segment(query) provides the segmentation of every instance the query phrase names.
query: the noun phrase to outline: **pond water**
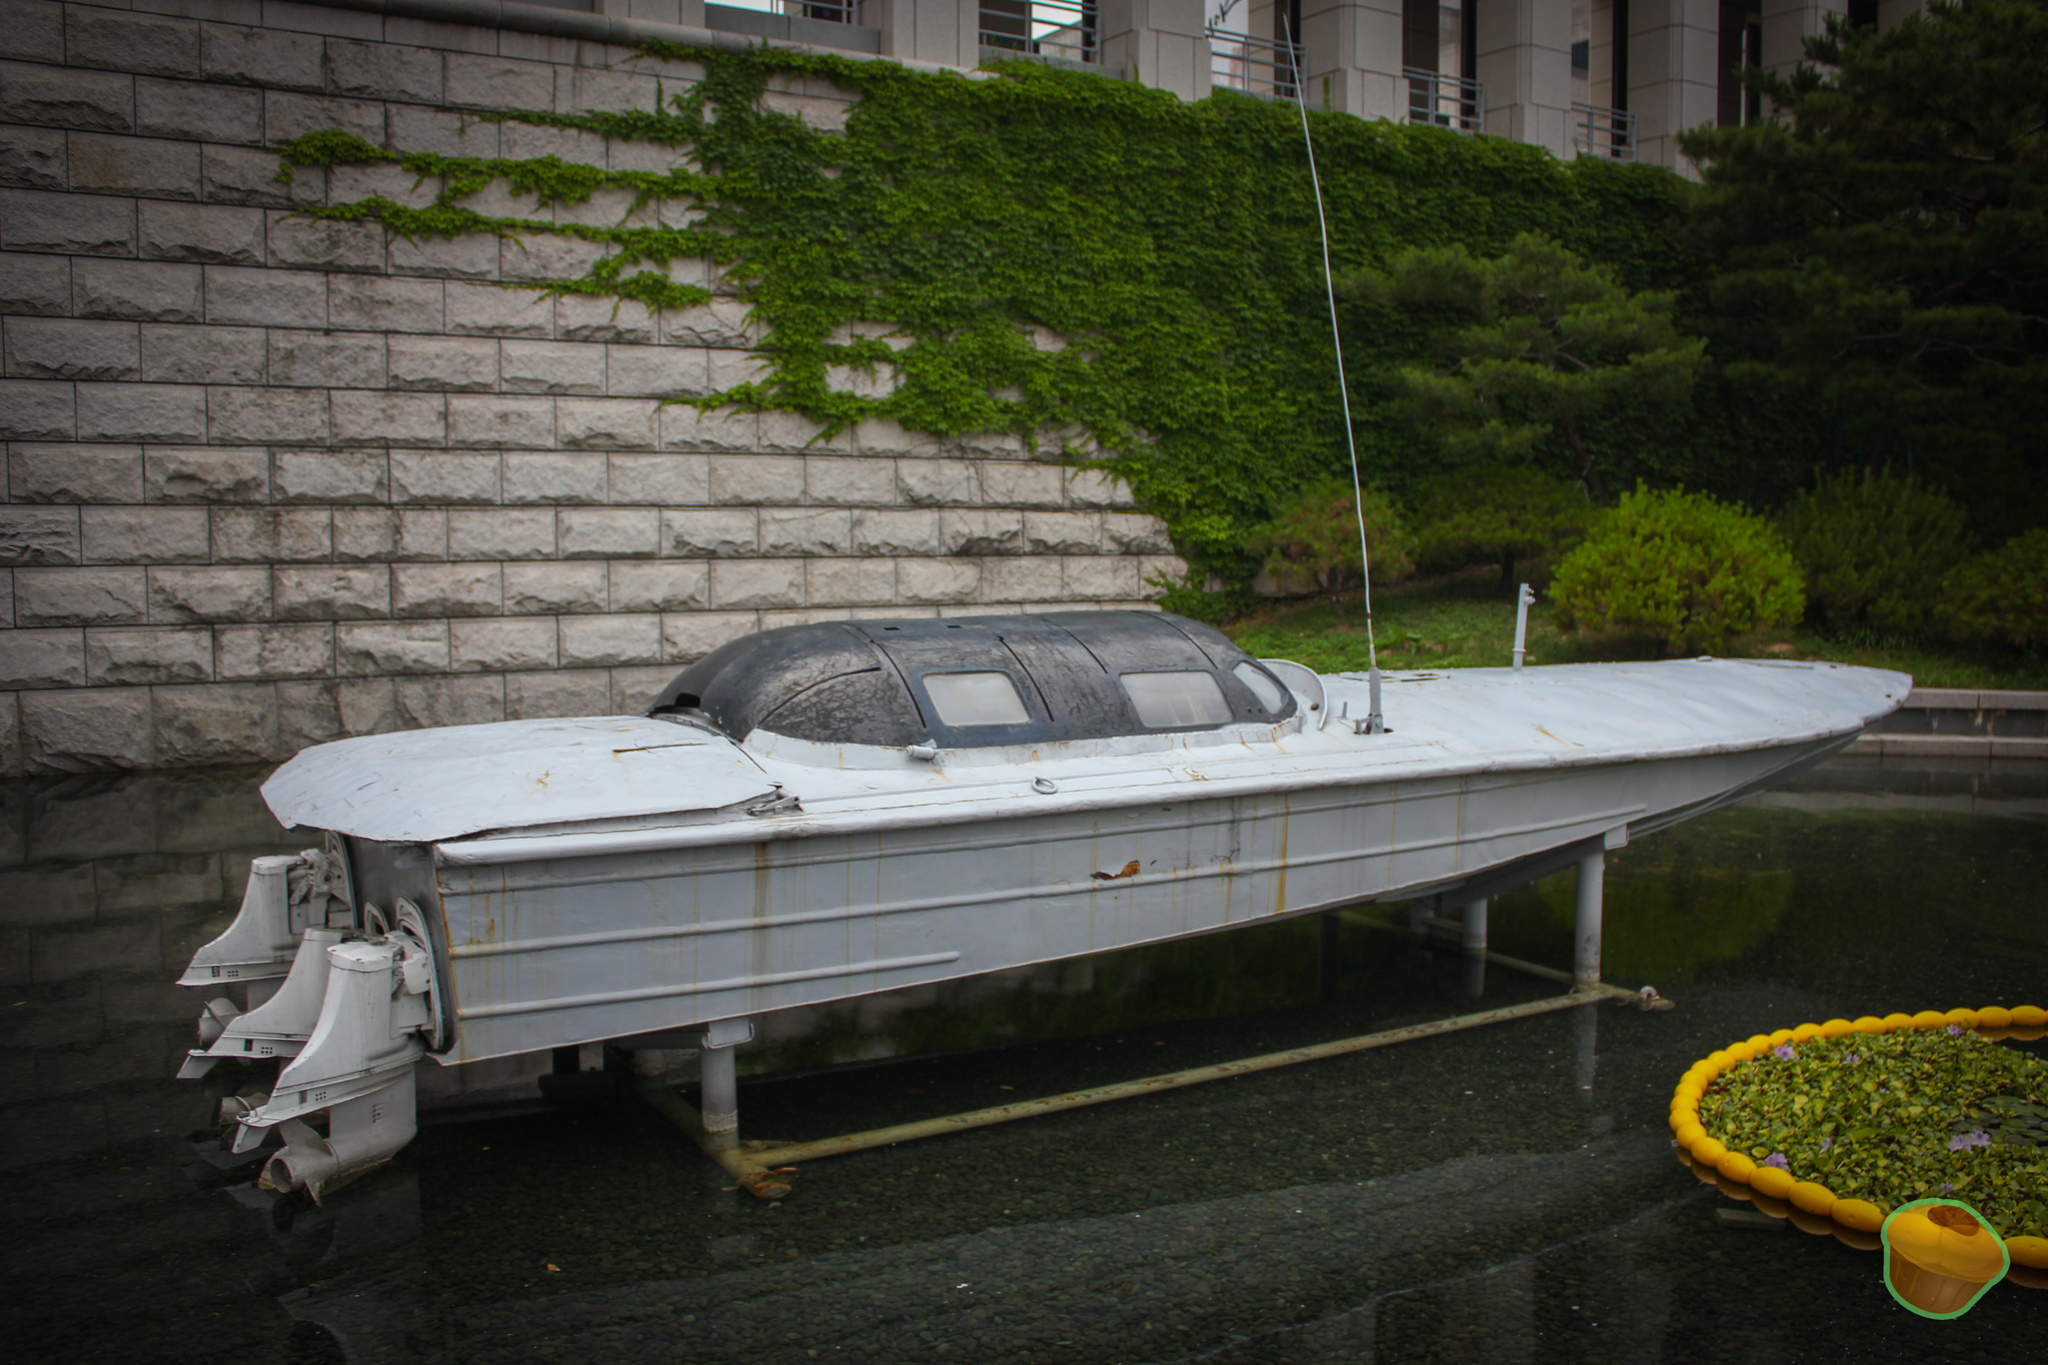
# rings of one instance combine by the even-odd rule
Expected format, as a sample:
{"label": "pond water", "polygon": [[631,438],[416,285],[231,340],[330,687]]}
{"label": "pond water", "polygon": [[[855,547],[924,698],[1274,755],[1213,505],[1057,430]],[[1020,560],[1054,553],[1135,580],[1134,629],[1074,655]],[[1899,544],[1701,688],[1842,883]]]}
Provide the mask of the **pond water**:
{"label": "pond water", "polygon": [[[1647,840],[1610,857],[1606,976],[1620,984],[1653,983],[1678,1003],[1669,1013],[1602,1005],[809,1165],[779,1204],[744,1196],[664,1122],[603,1086],[558,1107],[539,1103],[530,1077],[501,1073],[453,1091],[398,1161],[319,1206],[267,1196],[195,1139],[227,1086],[170,1080],[201,1002],[167,983],[232,913],[250,855],[297,848],[262,809],[254,771],[85,777],[0,786],[0,1125],[0,1327],[13,1360],[880,1362],[1740,1362],[2042,1359],[2048,1338],[2048,1291],[2000,1285],[1962,1320],[1923,1321],[1888,1298],[1876,1256],[1794,1230],[1727,1227],[1715,1212],[1726,1200],[1675,1161],[1664,1120],[1670,1088],[1689,1063],[1730,1040],[1812,1019],[2048,999],[2048,771],[1884,767],[1841,759],[1786,789]],[[1553,995],[1555,984],[1423,951],[1373,925],[1388,907],[1342,916],[1336,958],[1318,963],[1318,923],[1300,920],[777,1020],[744,1059],[743,1134],[790,1141],[964,1110]],[[1496,902],[1494,947],[1537,962],[1569,961],[1570,874]]]}

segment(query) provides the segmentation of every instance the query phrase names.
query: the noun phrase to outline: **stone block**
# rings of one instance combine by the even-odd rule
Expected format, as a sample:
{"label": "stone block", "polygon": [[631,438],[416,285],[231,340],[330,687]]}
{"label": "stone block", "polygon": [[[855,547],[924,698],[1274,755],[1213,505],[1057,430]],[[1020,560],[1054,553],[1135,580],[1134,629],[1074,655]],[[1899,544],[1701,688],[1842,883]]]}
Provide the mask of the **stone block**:
{"label": "stone block", "polygon": [[0,438],[31,441],[72,440],[77,434],[75,385],[67,381],[0,380]]}
{"label": "stone block", "polygon": [[[472,181],[466,182],[461,192],[454,197],[464,207],[485,217],[528,220],[544,233],[553,225],[552,206],[535,190],[514,186],[510,180],[499,178],[479,185]],[[495,250],[503,245],[494,235],[491,240]]]}
{"label": "stone block", "polygon": [[513,337],[551,338],[554,332],[555,299],[516,288],[450,282],[445,286],[447,330],[456,334]]}
{"label": "stone block", "polygon": [[503,608],[502,572],[498,563],[455,562],[400,565],[392,570],[392,615],[400,617],[472,617],[501,615]]}
{"label": "stone block", "polygon": [[1094,513],[1078,512],[1031,512],[1025,516],[1025,548],[1028,553],[1051,555],[1092,554],[1102,552],[1103,542],[1100,516]]}
{"label": "stone block", "polygon": [[376,273],[384,269],[385,229],[378,223],[292,217],[279,210],[270,210],[266,224],[269,262],[272,266]]}
{"label": "stone block", "polygon": [[47,318],[16,318],[5,324],[4,370],[11,377],[40,379],[133,380],[140,376],[139,342],[135,323]]}
{"label": "stone block", "polygon": [[1060,601],[1066,596],[1060,560],[1055,557],[1023,557],[1019,558],[991,558],[982,565],[981,600],[990,603],[1017,603],[1034,604]]}
{"label": "stone block", "polygon": [[280,329],[268,332],[268,377],[271,384],[291,386],[372,388],[384,385],[386,372],[385,340],[381,335],[357,333],[301,332]]}
{"label": "stone block", "polygon": [[326,46],[328,89],[338,94],[425,104],[441,104],[443,97],[442,56],[437,50],[387,42],[353,42],[331,37]]}
{"label": "stone block", "polygon": [[327,324],[333,327],[376,331],[430,333],[443,331],[445,286],[436,280],[334,274],[328,277]]}
{"label": "stone block", "polygon": [[1066,474],[1067,498],[1071,505],[1085,507],[1110,508],[1128,508],[1134,505],[1128,487],[1121,481],[1104,471],[1089,469],[1069,469]]}
{"label": "stone block", "polygon": [[132,130],[134,114],[133,77],[125,72],[81,70],[52,65],[11,62],[0,62],[0,121],[117,133]]}
{"label": "stone block", "polygon": [[668,73],[629,71],[579,65],[557,68],[556,108],[564,111],[589,112],[609,112],[660,111],[666,97],[676,93],[676,83],[664,78]]}
{"label": "stone block", "polygon": [[248,762],[276,757],[279,747],[276,689],[264,683],[215,684],[153,689],[151,695],[158,764],[174,766]]}
{"label": "stone block", "polygon": [[274,499],[284,503],[352,504],[382,504],[389,503],[388,458],[378,450],[324,450],[308,451],[280,450],[273,452],[271,481]]}
{"label": "stone block", "polygon": [[272,570],[274,614],[279,621],[325,621],[384,618],[392,614],[391,570],[382,565],[324,566],[281,568]]}
{"label": "stone block", "polygon": [[975,504],[981,501],[977,468],[973,463],[961,460],[931,458],[927,459],[904,459],[897,462],[898,483],[903,502],[918,506],[954,506]]}
{"label": "stone block", "polygon": [[142,455],[140,446],[120,445],[47,444],[15,442],[8,448],[8,498],[15,503],[135,503],[143,501]]}
{"label": "stone block", "polygon": [[225,266],[204,267],[205,320],[211,323],[324,329],[328,324],[326,275],[317,273]]}
{"label": "stone block", "polygon": [[116,318],[165,323],[195,323],[202,320],[202,268],[192,264],[115,260],[79,260],[73,266],[74,304],[80,317]]}
{"label": "stone block", "polygon": [[271,571],[262,567],[208,567],[159,567],[148,570],[148,618],[152,624],[250,621],[266,619],[271,613]]}
{"label": "stone block", "polygon": [[325,85],[324,42],[318,35],[263,28],[208,24],[201,24],[200,56],[201,74],[209,80],[309,91],[320,91]]}
{"label": "stone block", "polygon": [[[216,444],[323,442],[329,435],[327,391],[215,386],[204,390],[209,421],[206,434]],[[164,437],[146,437],[142,439],[172,439]]]}
{"label": "stone block", "polygon": [[333,627],[325,622],[316,623],[221,627],[214,632],[213,663],[219,680],[320,678],[333,672],[334,658]]}
{"label": "stone block", "polygon": [[196,507],[86,506],[79,510],[83,557],[87,562],[129,564],[205,563],[209,555],[208,510]]}
{"label": "stone block", "polygon": [[749,556],[759,553],[759,514],[752,508],[723,508],[696,510],[665,509],[661,513],[661,543],[663,555],[678,558]]}
{"label": "stone block", "polygon": [[57,568],[21,568],[13,572],[15,623],[18,628],[141,624],[146,618],[146,571],[140,567],[65,567]]}
{"label": "stone block", "polygon": [[448,558],[447,512],[438,508],[342,508],[333,511],[333,554],[338,561],[428,561]]}
{"label": "stone block", "polygon": [[504,672],[513,670],[554,668],[557,660],[557,629],[553,617],[533,617],[450,621],[451,668],[457,672]]}
{"label": "stone block", "polygon": [[449,668],[448,626],[444,620],[377,623],[350,623],[336,626],[337,671],[343,674],[441,673]]}
{"label": "stone block", "polygon": [[1141,513],[1105,512],[1103,516],[1103,544],[1105,549],[1114,553],[1148,555],[1169,555],[1173,548],[1165,524],[1156,517]]}
{"label": "stone block", "polygon": [[84,633],[78,629],[16,629],[0,632],[0,690],[81,687],[85,682]]}
{"label": "stone block", "polygon": [[22,565],[76,565],[78,559],[78,508],[0,508],[0,565],[15,567]]}
{"label": "stone block", "polygon": [[753,612],[698,612],[667,613],[662,617],[665,660],[672,663],[688,663],[703,657],[729,641],[754,632],[758,626],[758,615]]}
{"label": "stone block", "polygon": [[[654,312],[637,300],[605,297],[601,295],[569,294],[557,299],[557,329],[561,339],[586,342],[651,343],[659,340],[658,320]],[[613,392],[621,392],[614,383]]]}
{"label": "stone block", "polygon": [[153,198],[197,201],[201,192],[200,145],[191,142],[90,133],[71,133],[69,140],[71,186],[74,192],[135,195]]}
{"label": "stone block", "polygon": [[470,453],[433,450],[394,450],[389,453],[391,502],[446,505],[490,505],[500,500],[500,455],[487,452]]}
{"label": "stone block", "polygon": [[201,196],[208,203],[254,206],[284,206],[317,202],[324,196],[324,175],[319,168],[295,168],[289,181],[279,180],[279,156],[269,149],[207,143],[201,148]]}
{"label": "stone block", "polygon": [[892,603],[895,598],[895,563],[888,559],[820,559],[812,560],[806,567],[807,599],[813,606],[842,606]]}
{"label": "stone block", "polygon": [[146,200],[138,204],[138,252],[146,258],[249,267],[260,266],[264,259],[264,214],[256,208]]}
{"label": "stone block", "polygon": [[615,395],[643,395],[663,397],[693,397],[707,393],[705,361],[706,352],[694,348],[614,345],[608,348],[606,377],[610,392]]}
{"label": "stone block", "polygon": [[563,398],[556,401],[557,438],[562,447],[575,449],[650,450],[658,446],[657,427],[659,405],[651,400],[602,398]]}
{"label": "stone block", "polygon": [[557,202],[553,205],[553,220],[557,226],[585,226],[599,228],[656,228],[659,224],[658,213],[653,200],[635,207],[638,194],[636,189],[621,186],[597,188],[587,199],[577,203]]}
{"label": "stone block", "polygon": [[804,460],[796,456],[750,455],[714,455],[710,461],[710,489],[712,502],[727,505],[753,505],[796,502],[801,498],[804,485]]}
{"label": "stone block", "polygon": [[661,539],[660,512],[653,508],[565,508],[557,513],[557,536],[559,552],[564,559],[652,558],[659,552]]}
{"label": "stone block", "polygon": [[233,144],[259,144],[262,140],[262,95],[255,90],[232,85],[155,79],[144,76],[135,81],[135,132],[147,136]]}
{"label": "stone block", "polygon": [[[345,736],[339,712],[337,693],[346,683],[322,680],[314,682],[281,682],[276,685],[278,703],[280,752],[288,753]],[[361,680],[362,683],[384,684],[388,697],[389,679]]]}
{"label": "stone block", "polygon": [[605,157],[604,139],[600,135],[579,129],[507,122],[501,126],[501,154],[508,159],[528,159],[552,156],[577,164],[602,165]]}
{"label": "stone block", "polygon": [[397,162],[378,162],[329,166],[327,173],[327,197],[330,204],[347,204],[377,196],[406,208],[424,209],[432,206],[445,182],[445,177],[435,175],[421,176]]}
{"label": "stone block", "polygon": [[385,245],[389,269],[395,274],[467,280],[486,280],[495,278],[498,266],[498,243],[494,236],[477,233],[454,238],[424,238],[394,237]]}
{"label": "stone block", "polygon": [[607,609],[608,579],[606,566],[599,562],[508,563],[504,566],[505,608],[508,615],[583,614],[603,612]]}
{"label": "stone block", "polygon": [[558,621],[560,658],[562,667],[604,667],[659,663],[662,658],[661,617],[655,613],[566,616]]}
{"label": "stone block", "polygon": [[518,235],[500,239],[499,275],[506,281],[550,282],[583,278],[610,250],[605,244],[581,237],[557,235],[538,231],[529,231]]}
{"label": "stone block", "polygon": [[982,561],[971,559],[918,559],[906,558],[897,560],[897,600],[915,603],[957,603],[977,600]]}
{"label": "stone block", "polygon": [[907,510],[855,511],[852,520],[852,539],[854,552],[865,555],[930,555],[940,553],[940,517],[937,511]]}
{"label": "stone block", "polygon": [[805,488],[809,503],[834,505],[887,504],[895,499],[896,479],[893,461],[888,458],[811,456],[805,459]]}
{"label": "stone block", "polygon": [[75,6],[66,6],[66,59],[71,65],[167,76],[195,77],[200,73],[199,25],[195,20],[164,15]]}
{"label": "stone block", "polygon": [[62,6],[50,4],[45,0],[5,0],[0,5],[0,55],[33,61],[60,64],[64,61],[64,11]]}
{"label": "stone block", "polygon": [[447,515],[448,552],[453,558],[512,560],[553,559],[556,547],[556,525],[554,511],[549,507],[478,510],[451,510]]}
{"label": "stone block", "polygon": [[803,561],[798,559],[756,560],[715,560],[711,566],[712,604],[721,611],[744,608],[757,609],[803,606]]}
{"label": "stone block", "polygon": [[433,336],[392,335],[388,339],[388,381],[391,389],[466,392],[491,392],[498,384],[498,342]]}
{"label": "stone block", "polygon": [[508,673],[504,676],[506,720],[523,719],[598,716],[612,714],[608,673],[603,670],[574,670],[562,672]]}
{"label": "stone block", "polygon": [[1096,557],[1066,557],[1062,560],[1067,596],[1079,600],[1125,600],[1141,598],[1144,592],[1139,571],[1141,562],[1134,556],[1100,556]]}
{"label": "stone block", "polygon": [[128,198],[15,189],[0,190],[0,243],[6,250],[104,256],[133,256],[136,238],[134,200]]}
{"label": "stone block", "polygon": [[150,688],[132,687],[25,693],[19,700],[23,763],[28,772],[84,772],[105,769],[133,769],[154,766],[158,755],[150,711]]}
{"label": "stone block", "polygon": [[608,669],[610,685],[609,715],[644,716],[656,698],[674,677],[678,669],[671,663],[653,665],[636,665]]}
{"label": "stone block", "polygon": [[504,720],[502,679],[492,674],[450,678],[400,677],[394,688],[399,717],[408,728],[419,728],[490,723]]}
{"label": "stone block", "polygon": [[772,555],[844,555],[850,548],[850,513],[842,509],[772,508],[760,510],[761,553]]}
{"label": "stone block", "polygon": [[607,502],[607,457],[598,453],[514,451],[503,456],[503,498],[509,504],[532,503],[569,504],[591,504]]}
{"label": "stone block", "polygon": [[709,580],[707,567],[699,562],[658,561],[650,563],[615,562],[609,565],[609,608],[615,612],[635,612],[703,609],[709,605]]}
{"label": "stone block", "polygon": [[1013,511],[972,509],[968,510],[948,510],[940,514],[940,541],[942,553],[953,555],[1006,555],[1022,553],[1024,513]]}
{"label": "stone block", "polygon": [[661,325],[668,341],[686,346],[743,351],[758,343],[760,331],[750,320],[750,305],[734,299],[718,298],[692,308],[663,310]]}
{"label": "stone block", "polygon": [[69,188],[67,137],[61,130],[12,125],[0,129],[0,185],[48,191],[61,191]]}
{"label": "stone block", "polygon": [[330,396],[331,437],[336,443],[417,444],[440,444],[446,436],[445,401],[440,394],[351,390],[334,390]]}
{"label": "stone block", "polygon": [[647,454],[617,453],[608,458],[608,500],[615,504],[650,504],[671,506],[701,504],[709,500],[708,460],[705,456],[675,453]]}
{"label": "stone block", "polygon": [[1057,508],[1063,504],[1063,468],[1057,465],[1017,461],[986,461],[979,466],[983,495],[988,504],[1032,508]]}
{"label": "stone block", "polygon": [[303,134],[332,129],[354,134],[377,146],[385,146],[386,138],[383,105],[375,102],[334,97],[265,90],[265,142],[273,146],[282,145]]}
{"label": "stone block", "polygon": [[86,634],[87,672],[93,686],[167,684],[209,682],[214,679],[214,656],[211,630],[201,626],[89,630]]}
{"label": "stone block", "polygon": [[447,105],[496,110],[545,110],[553,108],[554,67],[546,62],[508,60],[494,56],[450,53],[444,58],[445,74],[444,99]]}
{"label": "stone block", "polygon": [[[773,365],[768,359],[745,351],[709,348],[706,353],[709,368],[708,383],[712,392],[723,393],[745,384],[764,382],[773,376]],[[784,442],[777,445],[779,449],[804,449],[802,445],[791,446]],[[768,414],[762,415],[765,424]]]}
{"label": "stone block", "polygon": [[759,443],[757,415],[752,412],[729,408],[706,410],[678,404],[661,406],[659,417],[662,448],[672,450],[723,452],[754,451]]}
{"label": "stone block", "polygon": [[141,467],[143,496],[125,500],[158,503],[252,503],[266,501],[270,486],[268,453],[263,448],[151,446],[144,449]]}
{"label": "stone block", "polygon": [[516,339],[499,342],[500,378],[504,392],[555,394],[604,394],[606,384],[606,347],[565,342]]}
{"label": "stone block", "polygon": [[[553,447],[555,436],[555,400],[549,398],[458,394],[447,398],[447,444],[455,448]],[[511,471],[508,464],[508,490]]]}
{"label": "stone block", "polygon": [[65,315],[71,312],[71,263],[67,257],[18,253],[0,253],[0,313],[11,315]]}
{"label": "stone block", "polygon": [[853,433],[855,447],[864,454],[873,456],[918,454],[925,447],[925,441],[890,418],[879,417],[865,419],[856,424]]}
{"label": "stone block", "polygon": [[267,343],[264,329],[215,327],[144,323],[140,328],[142,379],[152,382],[249,385],[262,384],[267,376]]}
{"label": "stone block", "polygon": [[332,553],[332,515],[326,508],[256,508],[214,508],[210,510],[213,557],[216,563],[266,563],[324,559]]}
{"label": "stone block", "polygon": [[[387,106],[386,117],[390,145],[407,151],[432,152],[450,156],[490,159],[498,156],[500,148],[499,124],[474,117],[457,110],[399,104]],[[491,252],[495,271],[496,245],[493,240]]]}

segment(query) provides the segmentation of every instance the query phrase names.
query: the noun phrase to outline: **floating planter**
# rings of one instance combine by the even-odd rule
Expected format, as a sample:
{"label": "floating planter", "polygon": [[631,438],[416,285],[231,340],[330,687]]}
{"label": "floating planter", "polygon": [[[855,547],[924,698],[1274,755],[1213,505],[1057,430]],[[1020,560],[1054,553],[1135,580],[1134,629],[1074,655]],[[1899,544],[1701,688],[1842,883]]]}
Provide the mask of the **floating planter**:
{"label": "floating planter", "polygon": [[2022,1051],[1992,1045],[1999,1037],[2038,1038],[2048,1033],[2048,1010],[2022,1005],[1810,1023],[1733,1044],[1693,1065],[1674,1091],[1669,1122],[1688,1164],[1700,1178],[1812,1233],[1833,1235],[1850,1245],[1875,1250],[1888,1214],[1919,1201],[1947,1201],[1971,1206],[2004,1242],[2013,1282],[2048,1289],[2048,1065]]}

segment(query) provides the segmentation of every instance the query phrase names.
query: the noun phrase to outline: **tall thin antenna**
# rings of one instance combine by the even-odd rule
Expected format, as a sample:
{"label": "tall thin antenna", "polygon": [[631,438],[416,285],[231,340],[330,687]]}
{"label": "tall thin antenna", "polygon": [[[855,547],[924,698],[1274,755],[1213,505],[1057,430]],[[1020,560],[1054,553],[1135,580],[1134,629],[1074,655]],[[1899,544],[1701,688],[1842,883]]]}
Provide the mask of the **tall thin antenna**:
{"label": "tall thin antenna", "polygon": [[1385,731],[1380,701],[1380,675],[1377,665],[1370,581],[1370,560],[1364,519],[1362,489],[1341,347],[1341,335],[1335,301],[1327,224],[1306,109],[1306,89],[1302,81],[1297,51],[1284,10],[1279,17],[1307,154],[1317,212],[1329,316],[1354,493],[1354,508],[1358,524],[1369,661],[1369,712],[1361,731],[1373,735]]}

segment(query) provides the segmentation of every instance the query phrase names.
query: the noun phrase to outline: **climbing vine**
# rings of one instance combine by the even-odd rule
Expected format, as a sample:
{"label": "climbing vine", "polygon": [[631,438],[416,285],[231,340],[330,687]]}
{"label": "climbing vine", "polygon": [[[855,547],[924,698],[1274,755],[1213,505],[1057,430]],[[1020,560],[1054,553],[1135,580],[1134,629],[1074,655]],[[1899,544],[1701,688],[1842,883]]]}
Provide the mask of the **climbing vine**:
{"label": "climbing vine", "polygon": [[[738,54],[648,43],[643,63],[696,62],[705,74],[646,111],[573,113],[514,111],[488,117],[673,147],[676,165],[665,172],[614,170],[555,158],[485,159],[380,149],[341,132],[310,133],[284,148],[286,167],[392,160],[437,190],[416,207],[379,196],[304,210],[320,217],[376,221],[407,237],[567,235],[601,245],[604,255],[583,275],[538,286],[682,309],[706,302],[709,291],[671,278],[676,261],[708,260],[751,309],[762,334],[763,378],[692,402],[794,409],[836,429],[875,416],[939,436],[991,430],[1019,433],[1046,455],[1113,467],[1196,567],[1243,573],[1242,534],[1282,495],[1343,460],[1343,438],[1312,196],[1295,110],[1227,92],[1190,104],[1132,83],[1016,62],[983,79],[761,48]],[[1312,113],[1338,271],[1378,267],[1400,248],[1456,243],[1493,255],[1522,231],[1541,232],[1612,268],[1629,288],[1687,288],[1697,267],[1676,232],[1686,187],[1668,172],[1589,159],[1561,163],[1532,146],[1434,129]],[[489,214],[465,203],[499,181],[543,207],[583,205],[602,190],[630,190],[633,211],[661,202],[692,204],[689,222],[652,222],[644,211],[601,225]],[[828,81],[857,94],[842,132],[817,129],[762,95],[801,81]],[[1417,455],[1361,412],[1368,477],[1396,487],[1415,476]],[[1366,378],[1413,350],[1398,324],[1346,339],[1347,358]]]}

